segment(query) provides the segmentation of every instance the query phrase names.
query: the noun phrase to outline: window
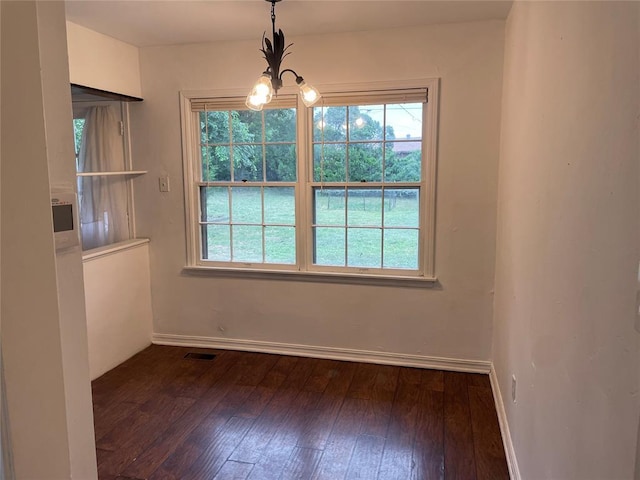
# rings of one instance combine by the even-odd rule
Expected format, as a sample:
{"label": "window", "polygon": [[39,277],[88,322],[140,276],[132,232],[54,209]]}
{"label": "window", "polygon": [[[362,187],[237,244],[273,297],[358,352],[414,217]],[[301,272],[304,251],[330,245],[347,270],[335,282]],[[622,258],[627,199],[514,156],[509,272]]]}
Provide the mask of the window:
{"label": "window", "polygon": [[282,95],[260,112],[246,110],[243,97],[221,97],[182,94],[186,202],[189,221],[188,236],[188,266],[229,270],[272,271],[351,277],[433,278],[433,244],[434,228],[436,103],[426,98],[435,98],[436,80],[417,87],[370,91],[324,93],[321,103],[308,110],[293,96]]}
{"label": "window", "polygon": [[123,102],[98,101],[100,102],[73,102],[74,118],[73,122],[75,137],[76,165],[77,174],[80,227],[83,250],[88,250],[128,240],[134,236],[132,229],[130,210],[131,186],[128,150],[127,104]]}
{"label": "window", "polygon": [[198,114],[200,129],[199,141],[200,161],[198,193],[201,216],[200,220],[201,238],[200,252],[202,260],[220,262],[296,265],[296,218],[295,203],[297,183],[296,130],[297,113],[294,102],[280,102],[277,108],[270,108],[259,112],[238,109],[208,110],[206,105]]}

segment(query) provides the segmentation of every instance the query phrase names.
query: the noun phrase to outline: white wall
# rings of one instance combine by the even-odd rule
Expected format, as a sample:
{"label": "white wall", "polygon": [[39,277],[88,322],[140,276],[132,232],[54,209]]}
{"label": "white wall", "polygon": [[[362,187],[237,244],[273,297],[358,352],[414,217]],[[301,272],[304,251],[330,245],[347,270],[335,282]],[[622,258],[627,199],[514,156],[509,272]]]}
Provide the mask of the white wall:
{"label": "white wall", "polygon": [[71,83],[136,97],[142,97],[140,82],[139,55],[137,47],[123,42],[71,22],[67,22],[67,33],[70,79]]}
{"label": "white wall", "polygon": [[[250,87],[265,66],[258,51],[260,40],[244,42],[144,48],[140,50],[141,73],[145,102],[131,106],[134,167],[151,172],[136,183],[136,203],[139,235],[151,238],[151,267],[154,331],[159,333],[242,339],[483,360],[490,358],[495,244],[495,215],[504,29],[504,21],[491,21],[417,28],[293,38],[293,54],[285,60],[313,85],[441,77],[436,266],[441,288],[423,289],[197,277],[182,273],[185,262],[185,226],[178,91]],[[159,193],[157,176],[166,173],[171,177],[171,193]]]}
{"label": "white wall", "polygon": [[[593,479],[628,479],[633,477],[639,402],[639,336],[633,327],[640,239],[638,233],[638,115],[639,111],[638,4],[611,2],[516,2],[509,16],[506,34],[497,238],[494,360],[522,478]],[[511,403],[511,374],[517,375],[517,403]]]}
{"label": "white wall", "polygon": [[[50,181],[74,180],[65,163],[73,166],[73,146],[63,2],[1,2],[2,14],[2,201],[0,246],[2,250],[1,291],[2,338],[11,433],[17,478],[39,479],[50,478],[97,478],[86,351],[86,330],[82,299],[82,276],[79,254],[55,258],[50,200]],[[72,288],[81,290],[74,296]]]}
{"label": "white wall", "polygon": [[[77,248],[56,254],[56,272],[66,401],[67,411],[73,413],[67,416],[69,434],[71,461],[71,473],[73,477],[85,479],[96,478],[96,455],[94,441],[93,416],[89,371],[82,260],[81,249]],[[40,35],[40,61],[43,74],[42,84],[48,155],[49,179],[51,187],[67,186],[76,190],[75,152],[72,123],[72,111],[67,58],[66,26],[64,2],[43,2],[38,5],[38,15],[48,20],[39,23]]]}
{"label": "white wall", "polygon": [[[148,246],[144,245],[134,251],[128,250],[90,259],[84,263],[84,283],[88,332],[90,377],[94,379],[121,363],[151,343],[151,309],[148,255]],[[90,87],[142,98],[138,48],[71,22],[66,22],[70,76],[71,82]]]}
{"label": "white wall", "polygon": [[84,261],[84,273],[89,349],[89,360],[91,379],[95,379],[151,344],[152,324],[149,269],[149,245],[145,243],[123,250],[89,259]]}

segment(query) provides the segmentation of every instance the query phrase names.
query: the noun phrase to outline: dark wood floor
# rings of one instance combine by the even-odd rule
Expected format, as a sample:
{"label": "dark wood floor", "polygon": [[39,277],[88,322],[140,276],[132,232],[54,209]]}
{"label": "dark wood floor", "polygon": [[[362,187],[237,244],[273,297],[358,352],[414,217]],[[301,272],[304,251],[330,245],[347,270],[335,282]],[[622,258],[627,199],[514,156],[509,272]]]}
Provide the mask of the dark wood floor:
{"label": "dark wood floor", "polygon": [[[231,351],[217,351],[158,346],[152,346],[93,382],[93,392],[99,480],[124,480],[135,479],[228,480],[325,479],[330,480],[509,479],[488,375],[482,375]],[[216,353],[215,360],[184,358],[188,352]]]}

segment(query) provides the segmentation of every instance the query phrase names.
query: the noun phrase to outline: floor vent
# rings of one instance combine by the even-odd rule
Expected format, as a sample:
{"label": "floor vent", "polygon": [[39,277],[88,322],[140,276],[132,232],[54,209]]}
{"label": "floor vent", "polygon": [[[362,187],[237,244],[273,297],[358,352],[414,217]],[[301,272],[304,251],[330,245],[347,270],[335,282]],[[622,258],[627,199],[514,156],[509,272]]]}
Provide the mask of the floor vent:
{"label": "floor vent", "polygon": [[194,359],[201,360],[213,360],[216,356],[215,354],[199,353],[198,353],[191,352],[186,354],[184,358]]}

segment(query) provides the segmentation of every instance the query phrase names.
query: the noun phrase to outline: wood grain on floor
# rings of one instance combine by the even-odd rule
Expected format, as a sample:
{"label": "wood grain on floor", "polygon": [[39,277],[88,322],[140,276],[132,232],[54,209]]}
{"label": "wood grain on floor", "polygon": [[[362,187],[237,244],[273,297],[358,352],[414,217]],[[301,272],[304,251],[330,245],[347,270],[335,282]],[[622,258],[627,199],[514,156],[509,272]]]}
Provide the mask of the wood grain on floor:
{"label": "wood grain on floor", "polygon": [[[153,345],[92,383],[99,480],[275,480],[280,479],[363,480],[501,480],[509,477],[488,375],[482,375],[235,351],[218,351]],[[214,360],[184,357],[188,352],[217,354]]]}

